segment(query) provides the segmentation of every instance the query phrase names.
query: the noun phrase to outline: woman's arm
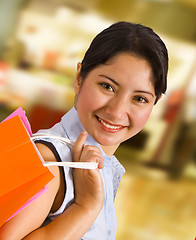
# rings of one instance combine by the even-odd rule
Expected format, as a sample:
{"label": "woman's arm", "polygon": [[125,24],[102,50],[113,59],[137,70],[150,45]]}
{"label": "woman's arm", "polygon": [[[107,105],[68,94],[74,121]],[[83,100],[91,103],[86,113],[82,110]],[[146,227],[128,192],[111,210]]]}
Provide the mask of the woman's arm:
{"label": "woman's arm", "polygon": [[[40,239],[55,240],[77,240],[81,239],[93,223],[98,215],[103,206],[104,196],[103,184],[102,179],[100,173],[98,169],[94,170],[74,169],[73,172],[75,192],[75,196],[74,203],[62,214],[45,227],[38,229],[25,238],[25,240],[42,240]],[[82,132],[78,138],[74,146],[73,152],[75,161],[95,161],[99,162],[99,168],[103,168],[103,158],[101,153],[99,149],[93,146],[83,146],[86,140],[87,134],[86,132]]]}
{"label": "woman's arm", "polygon": [[[49,190],[44,194],[3,226],[0,230],[0,240],[17,240],[21,239],[30,240],[49,239],[68,240],[81,239],[86,232],[95,220],[103,205],[104,193],[102,179],[98,169],[94,170],[86,170],[78,169],[74,170],[75,201],[63,214],[44,227],[40,228],[41,225],[47,216],[55,201],[55,199],[60,187],[60,170],[56,167],[51,167],[51,169],[56,178],[49,183]],[[78,138],[74,146],[74,157],[75,161],[98,161],[101,169],[103,166],[103,161],[100,150],[92,146],[83,147],[86,140],[87,135],[84,131]],[[47,147],[43,146],[38,146],[41,153],[45,160],[49,158],[51,159],[51,155],[50,151],[46,150]]]}
{"label": "woman's arm", "polygon": [[96,218],[99,213],[99,210],[93,209],[83,208],[75,203],[74,203],[67,209],[66,209],[64,213],[51,222],[51,223],[44,227],[38,229],[33,232],[23,239],[26,240],[57,240],[55,239],[62,240],[80,240],[90,227],[92,225]]}

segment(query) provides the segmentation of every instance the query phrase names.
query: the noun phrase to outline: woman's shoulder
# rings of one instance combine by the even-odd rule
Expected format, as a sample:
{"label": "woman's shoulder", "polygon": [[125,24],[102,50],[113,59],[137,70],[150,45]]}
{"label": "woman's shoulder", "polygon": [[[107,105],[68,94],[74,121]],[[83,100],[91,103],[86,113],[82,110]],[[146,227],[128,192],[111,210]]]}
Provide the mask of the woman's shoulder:
{"label": "woman's shoulder", "polygon": [[[63,174],[61,168],[52,166],[53,167],[49,167],[50,171],[53,173],[54,177],[54,182],[51,187],[56,189],[56,193],[54,197],[54,201],[51,207],[50,213],[51,212],[56,212],[60,207],[63,201],[65,192],[65,188]],[[44,161],[51,161],[55,162],[59,161],[53,150],[53,149],[46,144],[42,143],[36,143],[36,145]]]}

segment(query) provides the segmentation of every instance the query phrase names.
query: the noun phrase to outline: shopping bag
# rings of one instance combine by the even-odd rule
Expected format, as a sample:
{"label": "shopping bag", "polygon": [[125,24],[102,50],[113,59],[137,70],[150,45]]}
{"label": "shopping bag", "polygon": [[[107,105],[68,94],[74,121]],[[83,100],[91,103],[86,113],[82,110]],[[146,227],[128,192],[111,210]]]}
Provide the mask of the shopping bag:
{"label": "shopping bag", "polygon": [[1,122],[3,122],[13,117],[18,115],[21,119],[26,129],[30,136],[32,136],[32,132],[30,124],[26,116],[25,111],[21,108],[23,107],[20,107],[13,112],[6,118]]}
{"label": "shopping bag", "polygon": [[[12,113],[5,119],[1,122],[3,122],[13,117],[18,115],[21,119],[23,123],[24,124],[26,129],[31,137],[32,137],[32,132],[30,124],[27,117],[26,116],[25,111],[21,108],[23,107],[20,107],[17,109]],[[46,186],[45,186],[30,199],[20,208],[11,216],[8,220],[10,219],[26,207],[32,202],[39,197],[48,190],[47,184]]]}
{"label": "shopping bag", "polygon": [[0,227],[20,209],[38,194],[39,196],[39,191],[42,191],[46,185],[53,179],[53,175],[48,168],[43,165],[43,160],[29,134],[19,115],[17,115],[8,119],[0,124]]}

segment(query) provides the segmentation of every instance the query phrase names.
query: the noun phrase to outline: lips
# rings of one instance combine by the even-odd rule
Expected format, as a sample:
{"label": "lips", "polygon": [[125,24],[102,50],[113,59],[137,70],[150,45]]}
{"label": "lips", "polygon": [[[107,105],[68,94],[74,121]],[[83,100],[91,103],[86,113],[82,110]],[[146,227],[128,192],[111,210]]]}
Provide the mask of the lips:
{"label": "lips", "polygon": [[106,128],[109,130],[113,131],[117,131],[122,129],[126,127],[122,125],[120,125],[112,124],[104,120],[99,117],[97,117],[98,121]]}

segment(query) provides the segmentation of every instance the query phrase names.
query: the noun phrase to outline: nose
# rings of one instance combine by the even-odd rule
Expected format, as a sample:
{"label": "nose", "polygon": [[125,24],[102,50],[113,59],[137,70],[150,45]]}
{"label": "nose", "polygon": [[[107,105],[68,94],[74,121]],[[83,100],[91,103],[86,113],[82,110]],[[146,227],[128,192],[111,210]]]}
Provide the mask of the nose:
{"label": "nose", "polygon": [[113,121],[119,121],[123,122],[128,121],[129,116],[128,114],[130,106],[130,102],[129,104],[127,97],[122,95],[118,95],[120,96],[115,96],[111,99],[108,101],[106,106],[105,111],[109,119]]}

